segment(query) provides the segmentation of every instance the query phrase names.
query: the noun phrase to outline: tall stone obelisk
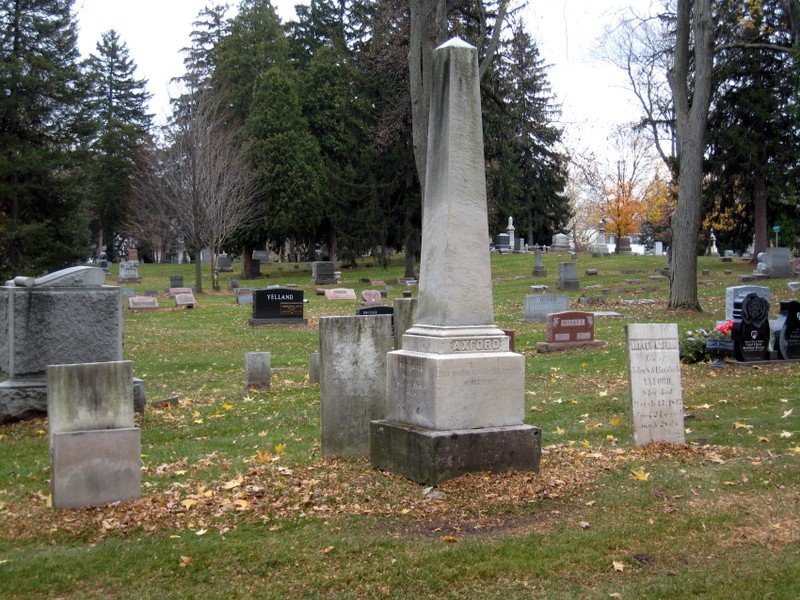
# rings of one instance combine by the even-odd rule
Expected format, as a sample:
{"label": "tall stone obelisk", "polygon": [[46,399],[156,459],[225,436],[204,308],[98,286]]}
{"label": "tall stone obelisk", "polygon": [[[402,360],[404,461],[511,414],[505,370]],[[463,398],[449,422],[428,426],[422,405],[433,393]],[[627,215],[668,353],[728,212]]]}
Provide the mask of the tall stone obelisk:
{"label": "tall stone obelisk", "polygon": [[494,324],[477,49],[455,37],[435,50],[433,81],[430,109],[418,311],[414,325],[403,335],[403,349],[387,354],[388,419],[371,423],[370,452],[373,465],[430,485],[470,471],[538,470],[541,449],[539,428],[524,424],[524,356],[509,351],[509,338]]}

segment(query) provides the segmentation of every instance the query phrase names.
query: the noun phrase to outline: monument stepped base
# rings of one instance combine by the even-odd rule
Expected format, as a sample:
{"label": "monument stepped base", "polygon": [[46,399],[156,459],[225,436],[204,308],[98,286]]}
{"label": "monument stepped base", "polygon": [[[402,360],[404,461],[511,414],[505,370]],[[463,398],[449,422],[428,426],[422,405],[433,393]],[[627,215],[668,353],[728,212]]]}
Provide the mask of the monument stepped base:
{"label": "monument stepped base", "polygon": [[541,454],[541,430],[536,426],[523,425],[444,431],[427,429],[385,420],[372,422],[370,428],[370,457],[374,467],[395,473],[422,484],[434,485],[470,472],[490,471],[495,472],[520,471],[533,471],[538,472]]}

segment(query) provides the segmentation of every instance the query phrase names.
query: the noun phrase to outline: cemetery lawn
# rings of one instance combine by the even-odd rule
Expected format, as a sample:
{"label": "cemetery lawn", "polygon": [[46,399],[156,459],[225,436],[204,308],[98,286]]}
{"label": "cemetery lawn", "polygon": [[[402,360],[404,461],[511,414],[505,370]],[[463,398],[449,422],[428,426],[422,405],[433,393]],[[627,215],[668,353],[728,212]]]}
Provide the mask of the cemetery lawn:
{"label": "cemetery lawn", "polygon": [[[560,256],[544,255],[549,277],[532,279],[533,255],[492,255],[496,323],[515,332],[516,351],[526,355],[526,422],[542,428],[543,452],[540,473],[469,474],[431,489],[370,467],[369,460],[320,457],[319,386],[308,381],[308,356],[317,350],[320,316],[353,314],[359,303],[326,301],[315,293],[308,264],[267,265],[265,279],[239,282],[243,288],[296,282],[305,292],[307,326],[247,326],[252,307],[235,305],[228,274],[222,274],[222,291],[199,294],[195,309],[176,309],[162,293],[158,313],[125,313],[124,357],[134,361],[134,374],[145,381],[149,407],[137,421],[142,430],[143,494],[140,500],[67,512],[49,509],[47,422],[42,419],[0,427],[0,598],[211,598],[233,597],[438,598],[800,598],[800,362],[711,369],[708,362],[681,366],[687,444],[632,447],[624,336],[625,323],[677,323],[682,338],[687,330],[710,329],[725,316],[725,287],[738,285],[737,275],[752,272],[752,264],[700,258],[701,314],[667,310],[668,283],[652,279],[664,257],[578,257],[581,291],[570,292],[570,309],[581,310],[577,297],[605,293],[605,303],[586,309],[617,311],[623,316],[597,318],[595,337],[608,343],[604,348],[537,355],[536,343],[545,339],[545,324],[522,323],[523,299],[533,285],[548,285],[554,294]],[[341,287],[375,289],[377,279],[394,286],[389,298],[401,296],[402,260],[398,256],[386,270],[366,260],[343,273]],[[244,352],[270,351],[273,370],[271,390],[242,392]],[[167,288],[170,275],[183,273],[188,286],[193,280],[193,265],[142,265],[136,291]],[[773,319],[780,300],[795,299],[783,279],[757,282],[771,287]],[[583,276],[586,268],[598,268],[598,276]]]}

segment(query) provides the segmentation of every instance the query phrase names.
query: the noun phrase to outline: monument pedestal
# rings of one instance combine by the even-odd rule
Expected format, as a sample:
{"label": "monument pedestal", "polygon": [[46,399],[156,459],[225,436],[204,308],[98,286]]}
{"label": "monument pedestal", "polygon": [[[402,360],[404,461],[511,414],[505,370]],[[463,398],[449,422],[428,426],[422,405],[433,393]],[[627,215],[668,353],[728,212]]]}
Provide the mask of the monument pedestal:
{"label": "monument pedestal", "polygon": [[489,471],[495,472],[520,471],[538,471],[541,454],[541,432],[539,428],[529,425],[521,425],[472,429],[434,430],[385,420],[372,422],[370,430],[370,453],[372,464],[378,468],[399,474],[424,485],[434,485],[470,472]]}

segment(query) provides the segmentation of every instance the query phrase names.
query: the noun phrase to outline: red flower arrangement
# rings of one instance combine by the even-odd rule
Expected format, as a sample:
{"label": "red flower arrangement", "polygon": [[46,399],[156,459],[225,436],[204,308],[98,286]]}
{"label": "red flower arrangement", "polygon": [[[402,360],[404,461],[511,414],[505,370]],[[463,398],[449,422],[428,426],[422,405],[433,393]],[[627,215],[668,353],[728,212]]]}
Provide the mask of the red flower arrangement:
{"label": "red flower arrangement", "polygon": [[733,327],[733,320],[729,320],[716,326],[715,330],[720,332],[724,334],[730,334]]}

